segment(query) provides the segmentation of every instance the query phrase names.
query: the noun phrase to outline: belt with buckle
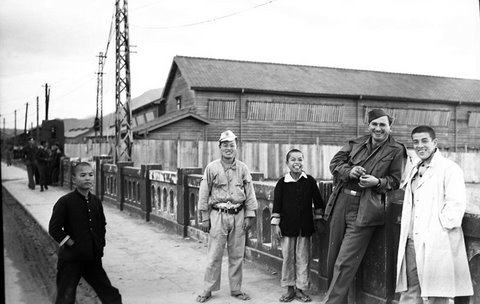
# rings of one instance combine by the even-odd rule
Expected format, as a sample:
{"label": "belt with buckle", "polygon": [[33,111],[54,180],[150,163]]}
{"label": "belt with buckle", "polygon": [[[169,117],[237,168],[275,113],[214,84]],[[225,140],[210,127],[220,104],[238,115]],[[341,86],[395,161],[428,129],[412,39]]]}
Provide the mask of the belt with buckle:
{"label": "belt with buckle", "polygon": [[213,206],[212,205],[212,209],[217,211],[220,212],[231,214],[237,214],[243,209],[243,205],[240,206],[235,208],[220,208]]}
{"label": "belt with buckle", "polygon": [[343,189],[343,193],[347,194],[348,195],[354,196],[355,197],[359,197],[361,194],[361,192],[348,189]]}

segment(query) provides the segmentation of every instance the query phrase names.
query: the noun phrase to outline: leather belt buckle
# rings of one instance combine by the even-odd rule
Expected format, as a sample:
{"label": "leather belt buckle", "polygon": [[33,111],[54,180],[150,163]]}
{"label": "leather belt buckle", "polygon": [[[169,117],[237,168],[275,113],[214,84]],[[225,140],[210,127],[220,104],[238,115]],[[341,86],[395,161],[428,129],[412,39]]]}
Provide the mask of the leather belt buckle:
{"label": "leather belt buckle", "polygon": [[227,201],[226,204],[226,209],[231,209],[233,205],[231,202],[232,201]]}
{"label": "leather belt buckle", "polygon": [[360,192],[348,189],[344,189],[343,191],[344,193],[355,197],[359,197],[360,196]]}

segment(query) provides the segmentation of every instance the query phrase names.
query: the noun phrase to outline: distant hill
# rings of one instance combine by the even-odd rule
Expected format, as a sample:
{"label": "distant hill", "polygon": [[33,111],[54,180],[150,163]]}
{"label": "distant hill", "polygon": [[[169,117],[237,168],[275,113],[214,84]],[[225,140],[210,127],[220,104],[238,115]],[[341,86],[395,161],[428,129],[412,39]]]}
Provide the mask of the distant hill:
{"label": "distant hill", "polygon": [[[131,109],[133,110],[161,97],[162,91],[163,93],[163,88],[158,88],[156,89],[152,89],[145,92],[139,96],[131,99]],[[94,116],[85,119],[67,118],[63,119],[64,121],[65,131],[68,132],[69,130],[76,129],[89,128],[93,126]],[[104,124],[114,124],[114,117],[115,113],[110,113],[103,116],[104,127],[109,127]]]}

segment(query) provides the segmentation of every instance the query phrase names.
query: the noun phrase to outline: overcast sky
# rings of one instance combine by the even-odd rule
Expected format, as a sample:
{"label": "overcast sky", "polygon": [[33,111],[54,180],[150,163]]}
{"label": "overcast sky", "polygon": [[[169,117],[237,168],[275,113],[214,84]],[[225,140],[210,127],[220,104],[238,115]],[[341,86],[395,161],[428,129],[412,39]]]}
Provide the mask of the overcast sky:
{"label": "overcast sky", "polygon": [[[135,46],[131,55],[131,97],[137,97],[147,90],[163,87],[174,56],[179,55],[371,70],[452,77],[480,79],[480,16],[478,0],[272,0],[134,0],[129,0],[130,44]],[[83,118],[95,115],[98,60],[98,52],[105,52],[116,0],[85,0],[80,2],[68,0],[0,0],[0,114],[7,128],[14,126],[14,110],[17,110],[17,128],[23,130],[25,119],[25,103],[29,103],[27,125],[36,124],[36,97],[40,96],[40,120],[45,118],[44,83],[51,85],[49,118]],[[104,82],[104,114],[115,111],[115,39],[113,35],[106,59]]]}

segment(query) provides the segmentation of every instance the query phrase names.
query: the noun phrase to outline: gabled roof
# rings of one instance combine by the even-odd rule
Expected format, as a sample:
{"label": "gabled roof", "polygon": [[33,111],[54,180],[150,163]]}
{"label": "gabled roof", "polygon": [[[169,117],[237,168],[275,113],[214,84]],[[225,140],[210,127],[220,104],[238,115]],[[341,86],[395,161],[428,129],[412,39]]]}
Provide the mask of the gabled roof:
{"label": "gabled roof", "polygon": [[386,98],[400,100],[416,100],[452,102],[469,102],[480,103],[480,80],[442,77],[372,71],[335,68],[282,64],[204,58],[175,56],[172,65],[163,95],[167,94],[168,89],[178,68],[192,90],[200,90],[244,91],[272,93],[310,95],[340,97],[347,96],[377,99]]}
{"label": "gabled roof", "polygon": [[154,119],[144,124],[138,126],[133,129],[134,133],[142,134],[162,127],[187,118],[193,118],[205,124],[210,124],[210,122],[205,118],[195,113],[193,108],[184,108],[186,109],[181,109],[161,116]]}

